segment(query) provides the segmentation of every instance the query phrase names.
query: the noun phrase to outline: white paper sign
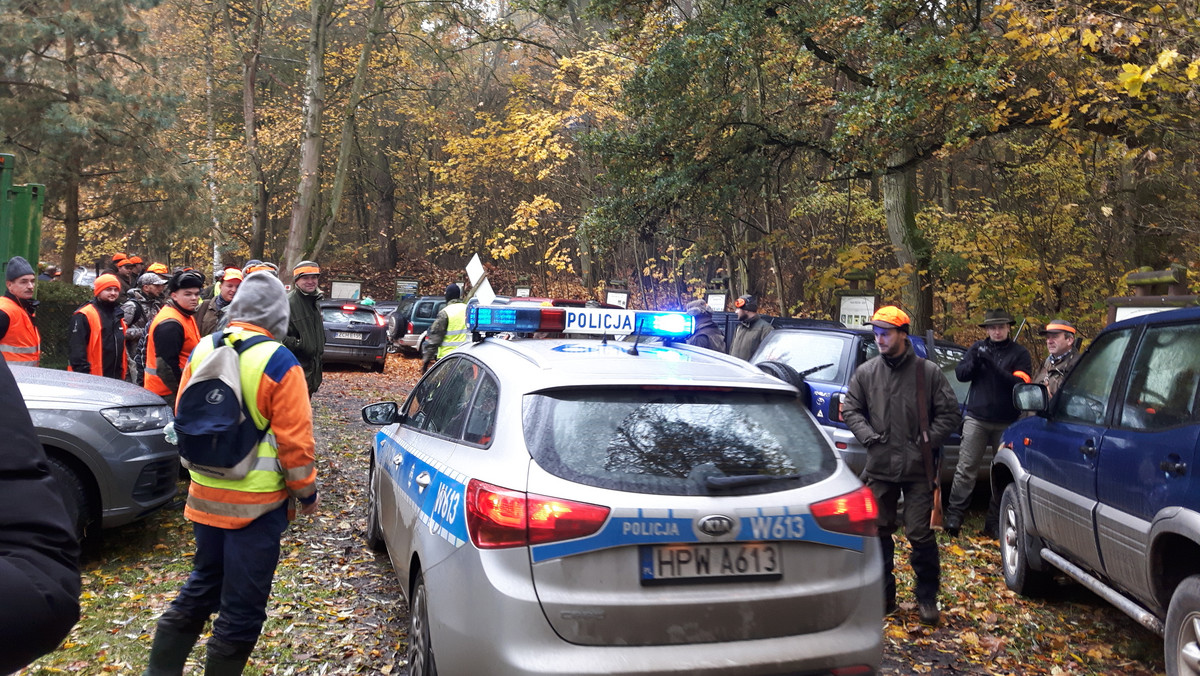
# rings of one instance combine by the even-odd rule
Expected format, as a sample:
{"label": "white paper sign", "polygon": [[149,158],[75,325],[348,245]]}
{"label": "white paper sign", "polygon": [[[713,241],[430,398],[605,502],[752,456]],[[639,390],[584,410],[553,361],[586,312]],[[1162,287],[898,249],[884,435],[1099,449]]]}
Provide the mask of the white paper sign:
{"label": "white paper sign", "polygon": [[474,297],[477,298],[482,305],[490,305],[495,302],[496,297],[489,280],[485,278],[480,286],[476,289]]}
{"label": "white paper sign", "polygon": [[606,303],[612,305],[616,305],[622,308],[627,308],[628,296],[629,296],[628,292],[618,291],[606,291]]}
{"label": "white paper sign", "polygon": [[466,266],[466,271],[471,285],[475,286],[484,275],[485,271],[478,254],[475,254]]}
{"label": "white paper sign", "polygon": [[845,326],[853,328],[861,327],[869,322],[875,311],[875,298],[871,296],[842,296],[840,300],[839,319]]}

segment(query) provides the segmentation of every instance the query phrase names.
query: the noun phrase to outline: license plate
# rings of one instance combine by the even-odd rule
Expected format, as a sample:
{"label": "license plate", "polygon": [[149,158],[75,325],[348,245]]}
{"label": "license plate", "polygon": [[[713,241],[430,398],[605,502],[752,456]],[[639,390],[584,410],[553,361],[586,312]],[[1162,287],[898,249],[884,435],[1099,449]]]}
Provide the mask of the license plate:
{"label": "license plate", "polygon": [[365,339],[365,335],[360,333],[350,332],[335,332],[335,338],[339,339],[361,341]]}
{"label": "license plate", "polygon": [[779,543],[715,543],[711,544],[666,545],[644,545],[640,547],[641,569],[641,581],[643,585],[712,580],[759,580],[778,579],[782,577],[782,559]]}

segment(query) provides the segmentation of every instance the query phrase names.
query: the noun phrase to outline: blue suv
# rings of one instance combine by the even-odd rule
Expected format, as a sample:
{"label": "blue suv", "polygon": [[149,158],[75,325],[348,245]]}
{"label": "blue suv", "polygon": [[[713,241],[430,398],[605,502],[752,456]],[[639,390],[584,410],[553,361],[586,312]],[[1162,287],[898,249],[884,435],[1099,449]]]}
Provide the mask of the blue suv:
{"label": "blue suv", "polygon": [[1013,394],[1017,407],[1035,413],[1008,428],[992,469],[993,490],[1002,495],[1000,544],[1005,582],[1015,592],[1032,596],[1045,588],[1057,570],[1079,581],[1148,628],[1164,636],[1165,661],[1168,675],[1200,673],[1200,483],[1193,483],[1200,433],[1200,307],[1140,316],[1110,325],[1098,335],[1051,401],[1041,385],[1018,385]]}
{"label": "blue suv", "polygon": [[[818,326],[799,328],[778,328],[767,335],[750,361],[758,365],[770,362],[782,363],[802,375],[809,391],[801,389],[811,412],[831,439],[842,458],[854,472],[861,473],[866,466],[866,450],[855,438],[841,417],[841,406],[852,374],[858,366],[879,353],[872,330]],[[942,369],[960,402],[964,402],[969,384],[959,382],[954,373],[955,367],[964,355],[967,348],[946,341],[936,340],[933,356],[929,354],[924,336],[910,336],[915,352],[918,356],[935,360]],[[956,433],[943,448],[940,476],[943,486],[952,482],[956,466],[959,438]]]}

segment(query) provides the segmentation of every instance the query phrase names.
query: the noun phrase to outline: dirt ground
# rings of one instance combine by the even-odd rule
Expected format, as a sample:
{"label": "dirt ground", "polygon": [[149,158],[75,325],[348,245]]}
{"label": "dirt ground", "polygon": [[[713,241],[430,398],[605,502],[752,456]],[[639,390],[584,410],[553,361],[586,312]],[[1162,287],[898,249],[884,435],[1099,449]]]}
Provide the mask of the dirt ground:
{"label": "dirt ground", "polygon": [[[314,402],[322,507],[318,516],[300,519],[288,529],[264,632],[246,674],[403,674],[407,616],[398,581],[386,556],[372,553],[363,542],[367,450],[375,429],[362,422],[359,411],[367,402],[402,399],[418,378],[418,361],[391,355],[384,375],[349,369],[328,371]],[[977,510],[956,542],[942,535],[942,625],[933,629],[920,626],[908,585],[907,549],[897,547],[901,610],[884,622],[884,674],[1155,674],[1163,672],[1160,639],[1079,586],[1063,583],[1047,600],[1025,600],[1007,591],[1000,576],[996,543],[975,535],[983,515]],[[191,530],[179,507],[161,511],[139,523],[105,533],[103,539],[89,542],[83,562],[83,617],[61,648],[22,672],[27,674],[102,673],[137,674],[144,668],[154,623],[187,577],[192,547]],[[191,673],[202,672],[203,649],[193,652]]]}

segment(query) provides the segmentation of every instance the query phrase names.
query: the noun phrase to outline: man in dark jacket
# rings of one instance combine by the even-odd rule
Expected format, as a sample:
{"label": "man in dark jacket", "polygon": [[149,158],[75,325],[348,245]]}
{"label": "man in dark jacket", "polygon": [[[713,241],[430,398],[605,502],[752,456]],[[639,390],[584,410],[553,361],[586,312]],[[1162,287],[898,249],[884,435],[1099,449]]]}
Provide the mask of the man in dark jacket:
{"label": "man in dark jacket", "polygon": [[120,282],[114,275],[104,274],[95,279],[93,300],[81,307],[72,315],[69,338],[69,371],[84,373],[123,380],[127,372],[124,313],[117,302],[120,291]]}
{"label": "man in dark jacket", "polygon": [[287,334],[282,343],[296,356],[305,374],[310,397],[318,390],[322,381],[322,358],[325,346],[324,324],[318,303],[322,297],[319,285],[321,270],[314,261],[302,261],[293,268],[293,281],[294,287],[288,296],[290,315]]}
{"label": "man in dark jacket", "polygon": [[1076,340],[1076,329],[1070,322],[1056,318],[1038,333],[1046,339],[1048,355],[1040,370],[1032,377],[1032,382],[1046,386],[1049,397],[1053,397],[1079,358],[1079,351],[1075,348]]}
{"label": "man in dark jacket", "polygon": [[80,575],[78,565],[79,545],[56,484],[49,471],[47,458],[38,440],[21,393],[7,364],[0,360],[0,413],[0,429],[4,430],[5,443],[0,446],[0,600],[0,674],[7,674],[20,669],[36,658],[55,649],[79,618]]}
{"label": "man in dark jacket", "polygon": [[[921,623],[933,625],[941,620],[937,600],[940,583],[940,562],[935,535],[930,525],[933,502],[933,487],[930,482],[920,441],[922,435],[918,404],[929,409],[928,445],[935,449],[956,429],[959,421],[958,402],[950,385],[936,363],[917,357],[908,336],[911,322],[907,314],[895,306],[885,306],[875,313],[871,320],[880,354],[860,366],[852,376],[843,410],[845,422],[855,436],[867,449],[865,480],[879,502],[879,532],[884,570],[885,609],[889,614],[897,608],[894,569],[894,534],[898,525],[897,511],[901,495],[904,501],[903,523],[911,548],[910,561],[916,580],[915,591]],[[917,368],[923,369],[927,401],[917,402]]]}
{"label": "man in dark jacket", "polygon": [[752,295],[743,295],[735,301],[736,312],[739,322],[730,346],[729,355],[749,361],[765,336],[773,330],[772,324],[757,314],[758,304],[757,299]]}
{"label": "man in dark jacket", "polygon": [[714,322],[711,309],[704,300],[691,300],[686,307],[687,313],[695,318],[695,326],[693,334],[686,340],[688,344],[720,352],[724,352],[725,345],[723,331]]}
{"label": "man in dark jacket", "polygon": [[239,268],[228,268],[221,272],[221,278],[216,287],[217,291],[216,295],[202,302],[197,312],[197,319],[198,329],[201,336],[210,335],[227,324],[224,320],[229,307],[243,279],[243,274]]}
{"label": "man in dark jacket", "polygon": [[[1012,340],[1009,335],[1014,321],[1010,314],[1000,308],[986,311],[984,322],[978,325],[987,331],[988,337],[973,344],[956,367],[956,376],[960,382],[970,382],[958,461],[945,517],[945,530],[954,537],[959,534],[965,512],[976,484],[978,472],[987,447],[997,448],[1003,431],[1019,417],[1019,410],[1013,405],[1012,394],[1015,384],[1030,381],[1031,357],[1026,349]],[[998,512],[998,504],[990,506],[985,521],[984,533],[994,533]]]}

